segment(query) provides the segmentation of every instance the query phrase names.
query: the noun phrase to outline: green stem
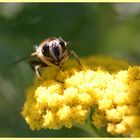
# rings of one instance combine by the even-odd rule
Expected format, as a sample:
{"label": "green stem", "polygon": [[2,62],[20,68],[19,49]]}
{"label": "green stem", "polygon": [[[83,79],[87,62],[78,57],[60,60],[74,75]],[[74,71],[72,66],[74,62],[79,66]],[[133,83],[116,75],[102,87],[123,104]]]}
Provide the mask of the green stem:
{"label": "green stem", "polygon": [[87,123],[83,124],[75,124],[74,126],[83,130],[89,133],[91,136],[96,137],[101,137],[101,134],[97,131],[95,127],[94,127],[89,124],[85,124]]}

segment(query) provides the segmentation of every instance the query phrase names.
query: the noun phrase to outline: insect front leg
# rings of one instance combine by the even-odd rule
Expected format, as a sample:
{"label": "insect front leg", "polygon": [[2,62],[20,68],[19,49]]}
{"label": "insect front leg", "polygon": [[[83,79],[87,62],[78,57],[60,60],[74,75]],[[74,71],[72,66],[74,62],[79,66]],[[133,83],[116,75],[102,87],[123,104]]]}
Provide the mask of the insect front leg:
{"label": "insect front leg", "polygon": [[31,67],[33,70],[33,72],[34,70],[36,74],[38,78],[38,79],[43,80],[43,79],[39,70],[40,68],[45,67],[48,65],[44,63],[39,61],[31,61],[29,62]]}
{"label": "insect front leg", "polygon": [[40,74],[39,68],[41,68],[41,65],[37,65],[33,68],[35,68],[35,72],[38,78],[41,79],[42,79],[41,72]]}
{"label": "insect front leg", "polygon": [[69,55],[73,55],[76,59],[80,66],[82,65],[78,56],[74,51],[70,51],[69,54]]}

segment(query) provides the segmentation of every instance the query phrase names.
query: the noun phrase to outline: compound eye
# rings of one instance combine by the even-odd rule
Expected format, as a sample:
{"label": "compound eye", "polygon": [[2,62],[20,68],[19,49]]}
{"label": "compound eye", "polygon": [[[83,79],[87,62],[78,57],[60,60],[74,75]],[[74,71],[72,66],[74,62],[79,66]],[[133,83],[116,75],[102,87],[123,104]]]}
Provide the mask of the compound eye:
{"label": "compound eye", "polygon": [[66,50],[65,42],[61,40],[60,40],[59,44],[61,45],[63,52],[67,51]]}
{"label": "compound eye", "polygon": [[65,47],[65,45],[64,41],[61,40],[59,43],[61,46],[61,47]]}
{"label": "compound eye", "polygon": [[49,45],[48,47],[48,45],[44,45],[42,48],[42,50],[41,50],[44,56],[49,57],[50,57]]}

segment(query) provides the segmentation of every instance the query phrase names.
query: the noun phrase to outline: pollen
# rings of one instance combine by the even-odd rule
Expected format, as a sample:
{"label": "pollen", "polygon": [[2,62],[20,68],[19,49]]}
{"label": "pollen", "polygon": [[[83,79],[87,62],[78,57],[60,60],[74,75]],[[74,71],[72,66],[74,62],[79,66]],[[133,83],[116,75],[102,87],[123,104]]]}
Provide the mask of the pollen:
{"label": "pollen", "polygon": [[[87,123],[87,118],[90,122],[90,124],[98,128],[104,128],[108,133],[112,135],[136,137],[140,136],[140,82],[140,66],[132,66],[126,62],[126,61],[109,57],[96,56],[92,57],[83,58],[82,61],[83,65],[82,69],[75,61],[69,60],[63,64],[63,71],[60,71],[57,67],[49,68],[44,70],[43,78],[45,78],[42,84],[36,79],[31,88],[30,86],[28,90],[27,89],[26,100],[23,107],[22,114],[25,120],[32,130],[49,129],[59,129],[63,127],[71,128],[76,124],[83,124]],[[89,115],[91,116],[89,119]]]}

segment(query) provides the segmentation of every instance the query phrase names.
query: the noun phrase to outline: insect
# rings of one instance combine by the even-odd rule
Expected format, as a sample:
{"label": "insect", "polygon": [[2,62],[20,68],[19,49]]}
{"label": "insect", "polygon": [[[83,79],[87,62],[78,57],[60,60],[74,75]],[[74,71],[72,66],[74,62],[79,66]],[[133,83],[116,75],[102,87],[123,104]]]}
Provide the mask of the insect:
{"label": "insect", "polygon": [[43,67],[52,66],[54,65],[60,68],[61,70],[61,63],[67,60],[70,55],[73,55],[76,59],[78,62],[80,66],[81,64],[80,59],[74,51],[68,51],[67,46],[68,43],[61,38],[51,37],[49,38],[48,38],[39,44],[39,46],[34,46],[36,47],[36,51],[32,53],[28,56],[21,59],[15,62],[16,63],[29,57],[35,57],[38,59],[29,61],[30,64],[32,69],[34,70],[36,74],[39,79],[42,79],[41,74],[39,70],[39,69]]}

